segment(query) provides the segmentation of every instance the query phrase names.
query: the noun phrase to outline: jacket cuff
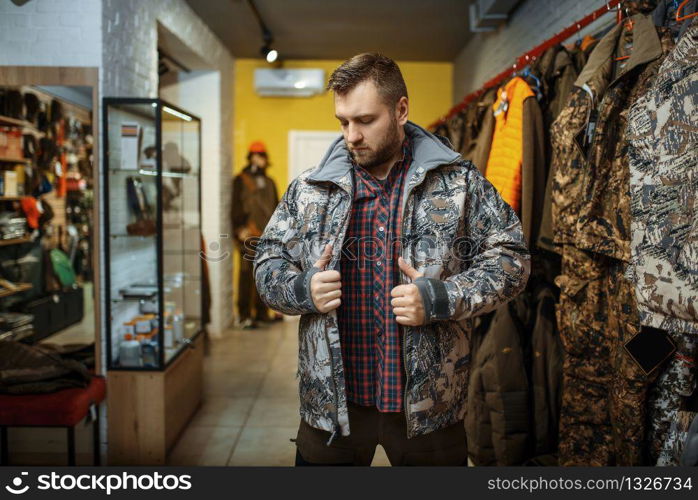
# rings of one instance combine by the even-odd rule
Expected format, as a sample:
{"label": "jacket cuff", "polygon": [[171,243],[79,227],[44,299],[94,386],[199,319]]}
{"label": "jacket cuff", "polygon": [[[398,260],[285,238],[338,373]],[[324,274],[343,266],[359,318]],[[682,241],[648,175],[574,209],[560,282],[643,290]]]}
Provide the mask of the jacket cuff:
{"label": "jacket cuff", "polygon": [[319,311],[316,307],[312,299],[310,285],[311,280],[314,274],[320,271],[320,268],[313,266],[297,276],[294,282],[294,292],[297,302],[303,309],[307,309],[311,313],[318,313]]}
{"label": "jacket cuff", "polygon": [[443,281],[435,278],[419,277],[414,282],[418,289],[422,298],[425,311],[425,324],[435,320],[445,320],[450,318],[450,307],[449,298],[446,287]]}

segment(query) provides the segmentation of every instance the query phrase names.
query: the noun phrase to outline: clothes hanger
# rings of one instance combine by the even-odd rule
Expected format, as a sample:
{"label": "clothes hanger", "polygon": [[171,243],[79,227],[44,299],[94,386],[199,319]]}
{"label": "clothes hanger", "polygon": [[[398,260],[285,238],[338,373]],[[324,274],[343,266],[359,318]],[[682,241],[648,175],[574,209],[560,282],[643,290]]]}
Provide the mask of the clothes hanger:
{"label": "clothes hanger", "polygon": [[632,30],[634,26],[634,22],[629,15],[629,13],[627,8],[628,7],[624,8],[626,16],[625,18],[626,20],[626,26],[625,24],[626,31],[632,31]]}
{"label": "clothes hanger", "polygon": [[696,12],[692,14],[688,14],[684,16],[681,17],[680,14],[682,8],[688,4],[689,0],[684,0],[678,7],[676,13],[676,20],[677,22],[681,22],[694,17],[698,16],[698,12]]}
{"label": "clothes hanger", "polygon": [[577,23],[576,26],[576,31],[577,29],[576,35],[577,33],[577,39],[575,43],[575,46],[579,47],[581,45],[582,41],[581,35],[580,30],[581,32],[581,27],[579,23]]}
{"label": "clothes hanger", "polygon": [[[634,24],[634,23],[628,14],[628,10],[629,9],[625,8],[626,19],[625,30],[626,32],[631,31],[633,30]],[[615,58],[615,61],[620,61],[624,60],[629,59],[630,55],[625,55],[627,56],[623,56]]]}
{"label": "clothes hanger", "polygon": [[530,87],[531,89],[536,95],[537,100],[539,101],[543,98],[542,89],[542,84],[540,80],[531,70],[530,65],[526,65],[517,75],[525,80],[528,78],[532,79],[536,83]]}

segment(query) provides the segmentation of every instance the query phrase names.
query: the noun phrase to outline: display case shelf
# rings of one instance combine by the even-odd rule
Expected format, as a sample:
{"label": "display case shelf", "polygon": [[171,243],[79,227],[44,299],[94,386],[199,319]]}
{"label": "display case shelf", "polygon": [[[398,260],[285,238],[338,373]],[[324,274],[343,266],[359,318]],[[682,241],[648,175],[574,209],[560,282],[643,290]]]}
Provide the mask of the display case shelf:
{"label": "display case shelf", "polygon": [[26,291],[31,289],[34,287],[28,283],[17,283],[16,288],[12,289],[0,289],[0,298],[2,298]]}
{"label": "display case shelf", "polygon": [[42,138],[47,135],[43,132],[39,131],[33,124],[25,120],[10,117],[4,115],[0,115],[0,126],[10,126],[14,127],[21,128],[23,134],[29,134],[33,135],[38,138]]}
{"label": "display case shelf", "polygon": [[33,239],[29,236],[25,236],[27,237],[20,238],[6,239],[4,240],[0,239],[0,247],[4,246],[13,245],[31,242],[32,240]]}
{"label": "display case shelf", "polygon": [[31,159],[21,158],[0,157],[0,163],[10,163],[21,164],[19,163],[26,164],[31,164]]}
{"label": "display case shelf", "polygon": [[15,118],[4,115],[0,115],[0,125],[13,126],[36,130],[34,131],[40,132],[31,123],[25,120]]}
{"label": "display case shelf", "polygon": [[27,121],[3,115],[0,115],[0,125],[19,126],[23,127],[28,126],[32,125]]}
{"label": "display case shelf", "polygon": [[[202,292],[203,260],[193,265],[191,259],[198,252],[201,227],[200,168],[200,122],[198,118],[158,99],[104,98],[104,146],[107,162],[103,183],[106,194],[105,220],[106,288],[105,306],[108,312],[107,347],[108,370],[163,371],[181,355],[202,330]],[[139,284],[147,284],[158,288],[153,297],[121,296],[120,290],[135,287]],[[164,107],[177,110],[177,114],[162,112]],[[129,341],[125,340],[126,332],[134,335]],[[196,242],[197,252],[193,252],[192,241]],[[138,231],[151,234],[128,234]]]}

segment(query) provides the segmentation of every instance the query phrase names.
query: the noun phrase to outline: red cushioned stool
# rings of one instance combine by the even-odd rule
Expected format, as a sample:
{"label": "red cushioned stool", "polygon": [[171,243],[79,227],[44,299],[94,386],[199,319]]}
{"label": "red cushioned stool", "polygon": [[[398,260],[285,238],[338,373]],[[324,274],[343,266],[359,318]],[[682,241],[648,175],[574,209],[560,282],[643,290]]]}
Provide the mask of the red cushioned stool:
{"label": "red cushioned stool", "polygon": [[8,427],[63,427],[67,428],[68,450],[68,465],[75,465],[75,426],[85,418],[93,408],[93,443],[94,465],[100,465],[99,440],[99,404],[104,400],[106,392],[106,385],[104,377],[94,376],[86,388],[71,388],[44,394],[10,395],[0,394],[0,437],[2,441],[2,447],[0,452],[2,464],[8,465]]}

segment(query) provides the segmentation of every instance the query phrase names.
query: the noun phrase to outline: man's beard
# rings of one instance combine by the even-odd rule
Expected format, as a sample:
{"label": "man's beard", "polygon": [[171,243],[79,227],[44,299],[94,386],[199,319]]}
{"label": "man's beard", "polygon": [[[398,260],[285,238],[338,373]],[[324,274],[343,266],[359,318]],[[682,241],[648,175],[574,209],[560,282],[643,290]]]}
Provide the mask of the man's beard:
{"label": "man's beard", "polygon": [[375,151],[363,151],[364,155],[359,155],[349,149],[351,156],[355,163],[365,169],[370,169],[386,163],[395,155],[400,146],[399,141],[399,129],[397,124],[397,120],[393,119],[388,133],[378,145]]}

